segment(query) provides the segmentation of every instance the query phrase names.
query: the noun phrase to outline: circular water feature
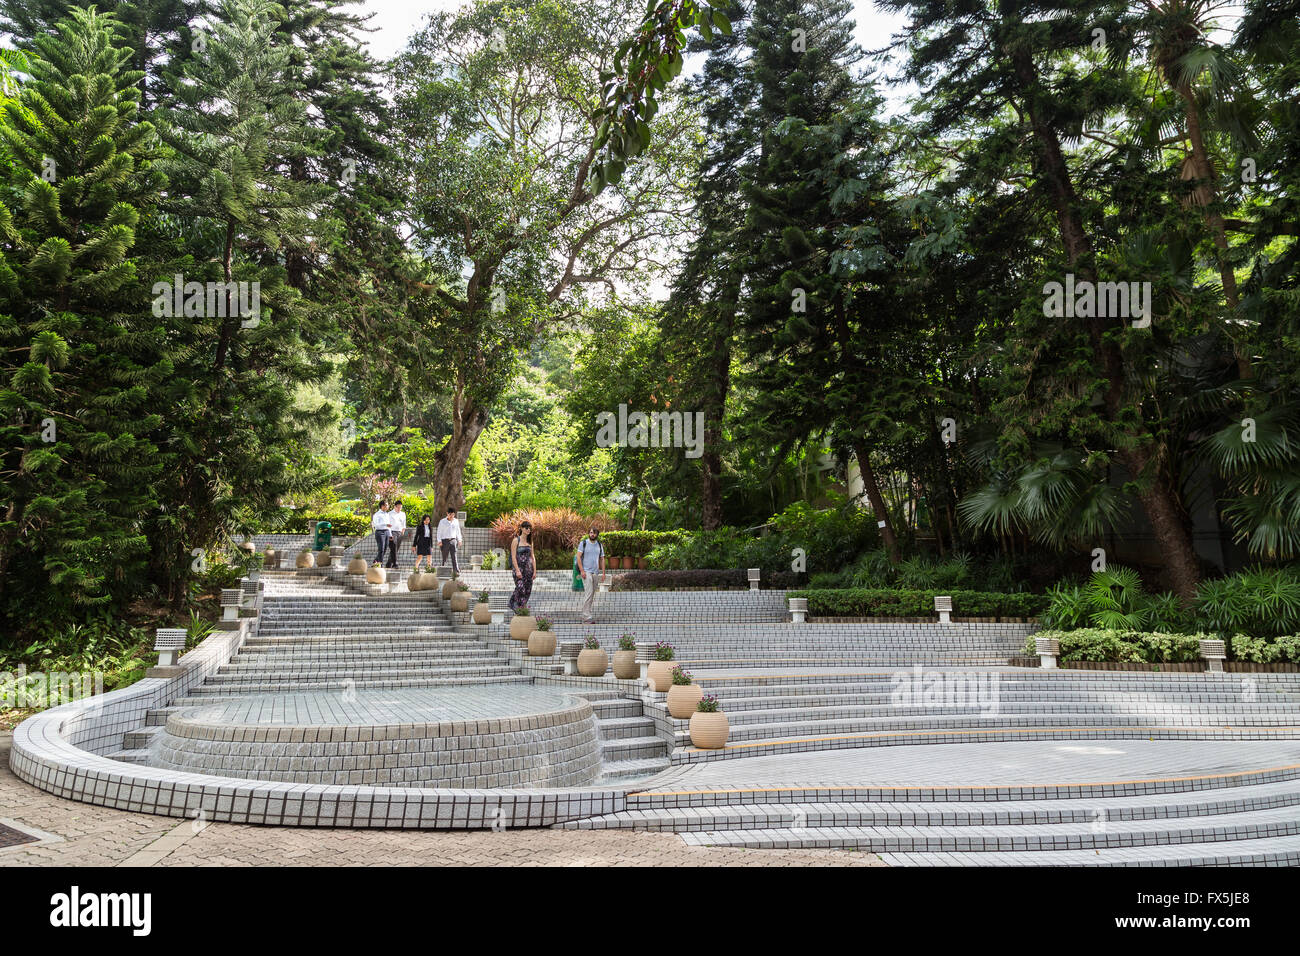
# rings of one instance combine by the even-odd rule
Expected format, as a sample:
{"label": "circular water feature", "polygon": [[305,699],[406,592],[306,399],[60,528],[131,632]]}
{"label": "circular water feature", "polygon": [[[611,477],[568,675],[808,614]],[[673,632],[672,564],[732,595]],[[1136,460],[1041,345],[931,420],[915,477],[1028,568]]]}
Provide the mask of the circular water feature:
{"label": "circular water feature", "polygon": [[184,709],[170,716],[153,745],[149,765],[162,768],[251,779],[310,784],[457,788],[560,787],[585,786],[594,782],[600,770],[600,743],[590,702],[520,683],[496,686],[415,688],[253,696]]}

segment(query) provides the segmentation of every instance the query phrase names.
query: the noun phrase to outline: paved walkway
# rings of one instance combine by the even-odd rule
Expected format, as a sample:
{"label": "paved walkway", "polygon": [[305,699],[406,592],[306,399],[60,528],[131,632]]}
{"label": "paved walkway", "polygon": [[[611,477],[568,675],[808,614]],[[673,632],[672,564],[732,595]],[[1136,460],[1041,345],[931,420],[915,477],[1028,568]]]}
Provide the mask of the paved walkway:
{"label": "paved walkway", "polygon": [[653,779],[645,791],[735,788],[847,786],[910,787],[1055,786],[1237,773],[1300,765],[1300,741],[1079,739],[831,750],[699,763],[675,768]]}
{"label": "paved walkway", "polygon": [[189,865],[350,866],[413,865],[478,866],[882,866],[874,854],[831,850],[746,850],[687,846],[677,835],[644,832],[543,829],[487,831],[350,830],[261,827],[191,821],[106,809],[51,796],[15,778],[8,766],[11,734],[0,732],[0,823],[43,831],[49,840],[0,850],[0,866],[43,865],[68,866],[185,866]]}

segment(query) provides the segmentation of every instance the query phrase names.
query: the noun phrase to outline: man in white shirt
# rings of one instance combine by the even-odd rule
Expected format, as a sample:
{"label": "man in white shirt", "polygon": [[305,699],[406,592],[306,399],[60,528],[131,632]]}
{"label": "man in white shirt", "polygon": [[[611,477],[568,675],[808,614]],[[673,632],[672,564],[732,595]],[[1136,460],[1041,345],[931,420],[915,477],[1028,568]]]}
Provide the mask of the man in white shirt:
{"label": "man in white shirt", "polygon": [[578,555],[579,567],[584,587],[584,593],[582,603],[582,621],[587,624],[594,623],[594,600],[600,579],[605,572],[605,556],[603,545],[599,540],[599,530],[593,526],[590,530],[589,536],[581,540],[578,546]]}
{"label": "man in white shirt", "polygon": [[371,523],[378,549],[374,565],[382,564],[389,540],[390,520],[387,500],[380,501],[379,508],[372,516]]}
{"label": "man in white shirt", "polygon": [[395,503],[393,510],[389,512],[390,529],[388,558],[386,566],[390,568],[398,568],[397,556],[399,547],[404,537],[406,530],[406,515],[404,511],[402,502],[400,500]]}
{"label": "man in white shirt", "polygon": [[440,546],[441,558],[440,566],[445,566],[449,554],[451,558],[454,577],[458,577],[459,573],[457,554],[458,548],[463,541],[461,530],[455,508],[448,508],[445,517],[439,521],[436,536]]}

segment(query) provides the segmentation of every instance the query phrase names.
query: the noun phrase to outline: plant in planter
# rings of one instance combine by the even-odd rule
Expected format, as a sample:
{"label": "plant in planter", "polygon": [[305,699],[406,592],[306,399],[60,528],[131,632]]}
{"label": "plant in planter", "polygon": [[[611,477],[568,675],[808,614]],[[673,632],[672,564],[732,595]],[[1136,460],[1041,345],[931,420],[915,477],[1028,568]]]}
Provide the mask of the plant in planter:
{"label": "plant in planter", "polygon": [[532,633],[538,629],[538,619],[533,617],[529,608],[525,605],[519,607],[511,621],[509,635],[513,640],[528,641]]}
{"label": "plant in planter", "polygon": [[551,656],[555,653],[556,645],[556,637],[552,629],[553,622],[549,618],[542,616],[535,619],[536,626],[527,639],[527,648],[529,656]]}
{"label": "plant in planter", "polygon": [[636,659],[635,637],[634,633],[625,633],[619,636],[618,649],[614,654],[613,665],[614,674],[617,679],[629,680],[639,677],[639,666]]}
{"label": "plant in planter", "polygon": [[672,662],[675,656],[675,648],[669,642],[659,642],[655,645],[654,658],[647,670],[647,681],[651,691],[663,693],[668,691],[671,683],[671,673],[674,666]]}
{"label": "plant in planter", "polygon": [[666,704],[670,715],[678,719],[688,719],[695,711],[696,706],[703,697],[702,688],[694,684],[691,675],[679,665],[672,670]]}
{"label": "plant in planter", "polygon": [[690,717],[689,730],[692,743],[698,749],[720,749],[725,746],[729,731],[729,723],[724,713],[720,711],[718,699],[715,695],[703,695],[696,704],[695,711]]}
{"label": "plant in planter", "polygon": [[451,604],[451,610],[454,612],[465,612],[469,610],[469,590],[468,585],[450,580],[448,583],[456,586],[450,596]]}
{"label": "plant in planter", "polygon": [[593,634],[587,634],[584,639],[584,645],[578,656],[577,665],[578,673],[583,676],[594,677],[603,677],[608,667],[608,656],[601,646],[598,639]]}
{"label": "plant in planter", "polygon": [[489,592],[483,591],[478,594],[478,601],[475,605],[472,617],[473,623],[481,625],[485,625],[491,623],[491,610],[489,604]]}
{"label": "plant in planter", "polygon": [[468,590],[468,585],[463,585],[454,577],[446,580],[442,587],[442,598],[445,600],[451,599],[458,590]]}

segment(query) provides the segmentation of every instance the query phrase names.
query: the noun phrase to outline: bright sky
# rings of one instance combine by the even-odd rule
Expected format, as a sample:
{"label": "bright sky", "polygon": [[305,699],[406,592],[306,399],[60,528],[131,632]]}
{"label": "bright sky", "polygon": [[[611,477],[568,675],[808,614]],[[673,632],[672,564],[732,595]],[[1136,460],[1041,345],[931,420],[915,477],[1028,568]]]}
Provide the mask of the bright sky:
{"label": "bright sky", "polygon": [[[370,46],[373,54],[382,58],[388,58],[400,50],[429,12],[454,9],[462,5],[462,0],[363,0],[362,7],[375,14],[370,24],[378,30],[370,36]],[[892,31],[903,22],[903,18],[877,10],[871,0],[854,0],[857,41],[866,49],[880,48],[887,43]]]}

